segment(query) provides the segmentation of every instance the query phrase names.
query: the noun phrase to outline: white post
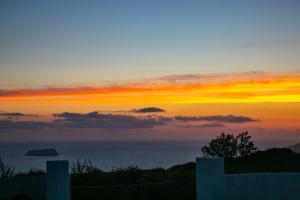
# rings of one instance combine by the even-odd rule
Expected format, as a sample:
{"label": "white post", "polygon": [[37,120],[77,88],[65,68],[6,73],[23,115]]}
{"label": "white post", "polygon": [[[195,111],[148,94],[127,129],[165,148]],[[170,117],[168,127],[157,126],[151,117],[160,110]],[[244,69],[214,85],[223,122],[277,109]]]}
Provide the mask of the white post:
{"label": "white post", "polygon": [[224,200],[224,159],[222,158],[197,158],[196,161],[196,190],[197,200]]}
{"label": "white post", "polygon": [[64,160],[60,161],[47,161],[47,166],[46,187],[46,200],[70,200],[70,180],[69,169],[69,165],[68,161]]}

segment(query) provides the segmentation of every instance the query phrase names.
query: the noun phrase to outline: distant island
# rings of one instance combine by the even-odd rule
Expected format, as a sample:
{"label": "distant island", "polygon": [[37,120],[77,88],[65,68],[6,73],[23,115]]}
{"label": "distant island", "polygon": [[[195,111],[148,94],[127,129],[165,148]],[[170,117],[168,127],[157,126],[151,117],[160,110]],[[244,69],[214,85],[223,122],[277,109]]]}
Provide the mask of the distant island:
{"label": "distant island", "polygon": [[57,156],[59,155],[57,151],[56,150],[56,149],[51,148],[49,149],[36,149],[30,150],[24,155],[27,156]]}

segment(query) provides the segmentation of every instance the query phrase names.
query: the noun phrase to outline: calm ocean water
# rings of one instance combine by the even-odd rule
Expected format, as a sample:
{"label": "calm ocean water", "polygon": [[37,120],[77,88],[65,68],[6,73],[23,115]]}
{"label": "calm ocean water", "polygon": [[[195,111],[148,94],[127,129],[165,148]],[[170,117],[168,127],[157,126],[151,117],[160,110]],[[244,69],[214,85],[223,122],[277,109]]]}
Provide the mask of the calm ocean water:
{"label": "calm ocean water", "polygon": [[[177,164],[195,161],[196,157],[201,155],[200,151],[201,147],[207,142],[195,141],[141,141],[137,142],[131,141],[105,141],[89,142],[86,141],[82,142],[42,142],[11,143],[13,142],[0,143],[0,156],[4,162],[15,166],[17,171],[25,171],[32,168],[45,170],[46,160],[57,160],[66,159],[70,161],[81,160],[87,159],[92,161],[92,163],[103,170],[111,170],[112,168],[127,167],[130,165],[135,165],[142,168],[147,168],[162,167],[167,168]],[[33,149],[38,149],[40,148],[55,148],[58,152],[60,156],[52,157],[41,157],[23,156],[27,151]],[[271,145],[265,144],[259,146],[267,147]]]}

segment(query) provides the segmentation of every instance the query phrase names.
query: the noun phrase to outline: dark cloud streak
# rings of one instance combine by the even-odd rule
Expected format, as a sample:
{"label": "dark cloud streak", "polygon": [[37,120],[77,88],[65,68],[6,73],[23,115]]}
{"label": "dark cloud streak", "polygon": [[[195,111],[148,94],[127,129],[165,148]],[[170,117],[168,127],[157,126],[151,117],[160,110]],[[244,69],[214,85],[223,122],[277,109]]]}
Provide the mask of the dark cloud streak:
{"label": "dark cloud streak", "polygon": [[21,117],[25,115],[22,113],[17,112],[15,113],[0,113],[1,116],[12,117]]}
{"label": "dark cloud streak", "polygon": [[157,107],[144,107],[146,108],[134,109],[133,108],[132,112],[139,113],[152,113],[161,112],[165,112],[165,110]]}
{"label": "dark cloud streak", "polygon": [[67,113],[55,114],[53,116],[61,119],[56,120],[56,123],[63,127],[76,128],[96,128],[119,129],[124,129],[147,128],[153,128],[154,126],[163,125],[167,122],[167,119],[155,116],[139,117],[128,115],[101,114],[97,112],[93,112],[85,114],[73,113],[69,113],[65,112]]}
{"label": "dark cloud streak", "polygon": [[[89,128],[112,129],[142,129],[153,128],[157,126],[162,126],[174,122],[181,122],[185,123],[192,122],[210,122],[205,124],[191,124],[177,125],[178,127],[185,128],[212,128],[225,127],[224,123],[245,123],[259,121],[250,117],[242,116],[228,115],[198,116],[181,116],[169,117],[151,114],[146,116],[140,116],[124,114],[107,114],[96,112],[92,112],[84,114],[67,112],[55,114],[53,114],[54,120],[50,122],[46,122],[31,120],[21,120],[17,117],[23,117],[28,115],[17,113],[1,113],[2,116],[14,116],[7,119],[0,119],[0,130],[29,129],[58,128]],[[148,107],[145,111],[141,111],[147,113],[149,108],[153,111],[158,108],[153,109],[154,107]]]}
{"label": "dark cloud streak", "polygon": [[214,115],[212,116],[175,116],[175,120],[184,122],[197,121],[211,121],[227,123],[240,123],[253,122],[258,121],[257,119],[253,119],[249,117],[244,116],[226,115]]}
{"label": "dark cloud streak", "polygon": [[4,120],[0,120],[0,130],[4,130],[19,129],[40,129],[53,126],[53,124],[51,123],[40,122],[34,121],[20,121]]}

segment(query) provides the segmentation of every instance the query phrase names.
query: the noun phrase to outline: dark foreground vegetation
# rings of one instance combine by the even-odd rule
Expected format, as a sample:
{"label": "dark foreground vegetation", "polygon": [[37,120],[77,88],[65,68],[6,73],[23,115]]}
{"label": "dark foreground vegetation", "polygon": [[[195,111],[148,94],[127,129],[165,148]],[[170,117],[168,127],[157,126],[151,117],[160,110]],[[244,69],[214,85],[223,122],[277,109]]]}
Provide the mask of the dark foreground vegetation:
{"label": "dark foreground vegetation", "polygon": [[[72,200],[93,200],[104,199],[133,200],[137,199],[142,200],[154,199],[158,200],[162,199],[187,200],[193,200],[196,198],[195,193],[195,179],[196,167],[194,162],[174,166],[168,169],[156,168],[158,169],[143,169],[133,166],[127,168],[115,169],[109,172],[105,172],[93,166],[91,162],[87,161],[79,162],[74,162],[71,168],[72,175],[71,176]],[[230,159],[225,159],[225,174],[240,173],[280,172],[300,172],[300,155],[288,149],[271,149],[264,151],[258,151],[248,156]],[[17,176],[31,176],[42,175],[45,173],[40,170],[31,170],[28,172],[13,174],[9,169],[10,177]]]}
{"label": "dark foreground vegetation", "polygon": [[[129,166],[128,168],[114,169],[109,172],[102,171],[95,166],[89,161],[78,161],[71,164],[71,178],[72,200],[79,200],[83,199],[88,200],[108,199],[129,200],[146,200],[150,199],[161,200],[169,199],[178,200],[193,200],[196,198],[195,185],[196,167],[194,162],[174,166],[167,169],[160,168],[152,169],[141,169],[135,166]],[[271,149],[264,151],[257,151],[247,134],[247,133],[236,137],[223,134],[215,139],[202,149],[205,156],[210,157],[218,156],[223,153],[225,158],[225,174],[242,173],[279,172],[300,172],[300,154],[295,153],[289,149]],[[39,170],[32,170],[28,172],[14,174],[12,166],[6,166],[2,163],[0,166],[0,176],[3,177],[44,175],[44,172]]]}
{"label": "dark foreground vegetation", "polygon": [[[113,199],[140,199],[145,200],[156,199],[195,200],[196,164],[193,162],[181,165],[177,165],[167,169],[153,169],[143,170],[136,167],[129,167],[125,169],[117,169],[107,173],[97,169],[80,173],[72,174],[72,199]],[[300,172],[300,154],[297,154],[288,149],[271,149],[264,151],[258,151],[248,156],[244,157],[234,158],[225,160],[225,174],[242,173],[282,172]]]}

